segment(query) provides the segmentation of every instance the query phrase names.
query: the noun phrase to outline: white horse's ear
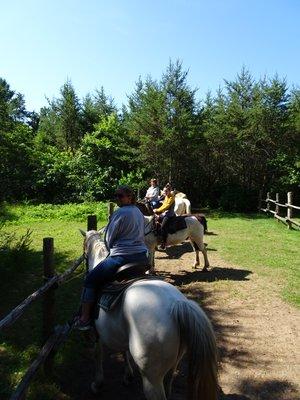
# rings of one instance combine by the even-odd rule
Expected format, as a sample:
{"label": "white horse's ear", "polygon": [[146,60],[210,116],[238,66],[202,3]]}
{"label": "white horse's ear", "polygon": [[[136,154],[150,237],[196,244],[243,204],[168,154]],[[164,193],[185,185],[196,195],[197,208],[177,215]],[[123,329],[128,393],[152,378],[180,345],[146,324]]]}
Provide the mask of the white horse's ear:
{"label": "white horse's ear", "polygon": [[82,236],[86,237],[86,232],[81,229],[79,229],[79,230],[82,235]]}

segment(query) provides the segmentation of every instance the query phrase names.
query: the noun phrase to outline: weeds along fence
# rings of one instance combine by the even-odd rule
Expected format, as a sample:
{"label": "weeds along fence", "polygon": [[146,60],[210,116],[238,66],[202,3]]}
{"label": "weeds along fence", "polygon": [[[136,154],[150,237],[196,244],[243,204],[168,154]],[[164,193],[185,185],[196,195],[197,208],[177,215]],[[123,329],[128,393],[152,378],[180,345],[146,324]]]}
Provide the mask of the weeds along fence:
{"label": "weeds along fence", "polygon": [[[67,338],[73,327],[73,321],[67,322],[63,325],[55,325],[54,317],[55,299],[55,292],[60,285],[68,281],[70,277],[74,277],[74,273],[84,260],[84,255],[80,256],[69,269],[60,274],[56,274],[54,263],[54,238],[43,238],[43,259],[44,285],[31,294],[21,303],[13,309],[10,313],[0,320],[0,330],[7,328],[17,321],[31,304],[39,298],[43,297],[42,317],[42,332],[44,344],[38,355],[29,367],[15,391],[9,400],[24,400],[30,383],[41,366],[44,366],[45,375],[50,377],[52,374],[54,355],[58,348]],[[87,217],[87,230],[97,230],[97,218],[94,214]],[[113,203],[108,203],[108,215],[112,214],[114,207]]]}
{"label": "weeds along fence", "polygon": [[[300,210],[300,207],[292,204],[293,202],[293,193],[288,191],[287,196],[287,203],[280,203],[279,193],[275,193],[275,199],[270,199],[270,192],[268,192],[265,200],[261,199],[260,201],[259,208],[260,210],[269,214],[273,214],[274,217],[287,225],[289,229],[293,229],[293,225],[300,229],[300,223],[293,218],[294,210]],[[283,208],[286,210],[286,214],[284,217],[282,214],[281,208]],[[262,202],[266,202],[266,207],[264,208],[260,206]],[[275,209],[271,209],[272,205]]]}

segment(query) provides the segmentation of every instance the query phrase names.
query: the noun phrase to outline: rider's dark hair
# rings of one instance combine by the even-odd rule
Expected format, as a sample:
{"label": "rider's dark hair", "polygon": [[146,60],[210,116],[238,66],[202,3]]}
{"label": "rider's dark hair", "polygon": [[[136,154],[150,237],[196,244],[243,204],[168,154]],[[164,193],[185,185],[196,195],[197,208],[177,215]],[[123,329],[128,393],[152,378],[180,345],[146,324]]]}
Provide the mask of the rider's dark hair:
{"label": "rider's dark hair", "polygon": [[131,203],[134,204],[136,203],[136,197],[134,192],[130,187],[126,185],[122,185],[117,188],[117,192],[123,192],[126,196],[131,197]]}

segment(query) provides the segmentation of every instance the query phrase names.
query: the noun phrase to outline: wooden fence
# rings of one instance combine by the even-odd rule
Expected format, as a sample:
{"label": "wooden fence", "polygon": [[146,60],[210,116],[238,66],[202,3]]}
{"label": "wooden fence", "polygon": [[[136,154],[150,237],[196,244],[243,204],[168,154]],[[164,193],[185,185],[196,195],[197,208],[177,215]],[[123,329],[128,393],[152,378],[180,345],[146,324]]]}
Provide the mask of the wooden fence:
{"label": "wooden fence", "polygon": [[[55,290],[69,278],[82,263],[85,260],[83,255],[76,260],[71,267],[61,274],[56,274],[54,264],[54,242],[53,238],[43,238],[43,259],[44,285],[31,294],[21,303],[17,306],[6,316],[0,320],[0,330],[9,327],[21,317],[26,309],[36,300],[43,296],[43,340],[45,343],[37,357],[30,366],[15,391],[9,400],[25,400],[27,390],[31,381],[40,367],[44,364],[44,371],[46,376],[52,376],[53,359],[54,355],[58,348],[67,338],[73,327],[73,321],[67,322],[63,325],[54,326]],[[87,230],[97,230],[97,218],[94,214],[87,217]],[[108,216],[112,214],[114,207],[113,203],[108,203]]]}
{"label": "wooden fence", "polygon": [[[265,200],[260,200],[259,208],[260,210],[269,214],[273,214],[276,219],[281,221],[287,225],[289,229],[293,229],[293,225],[300,227],[300,223],[293,219],[294,210],[300,210],[300,207],[293,205],[293,195],[291,191],[287,193],[287,203],[280,203],[279,195],[280,194],[276,192],[275,199],[270,199],[270,193],[268,192]],[[286,214],[287,215],[283,216],[279,208],[286,208]],[[266,202],[266,207],[264,208],[260,206],[262,202]],[[272,204],[275,206],[275,210],[271,209]]]}

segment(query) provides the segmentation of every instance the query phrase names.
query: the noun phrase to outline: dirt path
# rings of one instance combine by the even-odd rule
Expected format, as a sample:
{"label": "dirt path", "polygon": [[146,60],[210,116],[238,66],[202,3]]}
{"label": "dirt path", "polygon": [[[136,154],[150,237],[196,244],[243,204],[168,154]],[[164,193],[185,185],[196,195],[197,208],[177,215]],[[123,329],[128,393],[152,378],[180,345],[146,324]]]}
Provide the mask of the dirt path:
{"label": "dirt path", "polygon": [[[299,386],[300,378],[300,345],[298,340],[300,324],[300,312],[279,299],[278,288],[271,287],[270,280],[249,271],[230,265],[221,260],[214,251],[209,251],[209,257],[213,270],[209,273],[192,270],[193,255],[188,243],[167,249],[167,253],[157,253],[156,266],[158,271],[167,280],[178,286],[188,297],[200,303],[209,316],[215,328],[220,355],[220,383],[223,393],[219,400],[295,400],[300,398]],[[133,383],[128,387],[124,387],[121,383],[123,367],[119,356],[107,354],[105,363],[106,383],[100,396],[101,400],[125,399],[140,400],[144,399],[139,378],[135,378]],[[172,400],[185,400],[185,369],[184,364],[176,377],[173,389]],[[83,389],[79,379],[77,388],[73,393],[75,399],[96,399],[89,394],[87,386]],[[89,368],[82,377],[92,379],[92,370]]]}
{"label": "dirt path", "polygon": [[169,256],[161,254],[157,264],[159,270],[164,272],[165,276],[182,290],[189,297],[200,302],[210,317],[216,331],[221,363],[220,383],[226,399],[296,400],[300,398],[299,386],[300,378],[300,345],[299,341],[300,313],[297,309],[284,303],[278,296],[279,288],[271,288],[270,280],[249,271],[230,265],[219,259],[215,252],[209,252],[209,257],[213,270],[209,273],[191,272],[192,253],[188,252],[180,256],[182,250],[178,246],[168,250]]}

